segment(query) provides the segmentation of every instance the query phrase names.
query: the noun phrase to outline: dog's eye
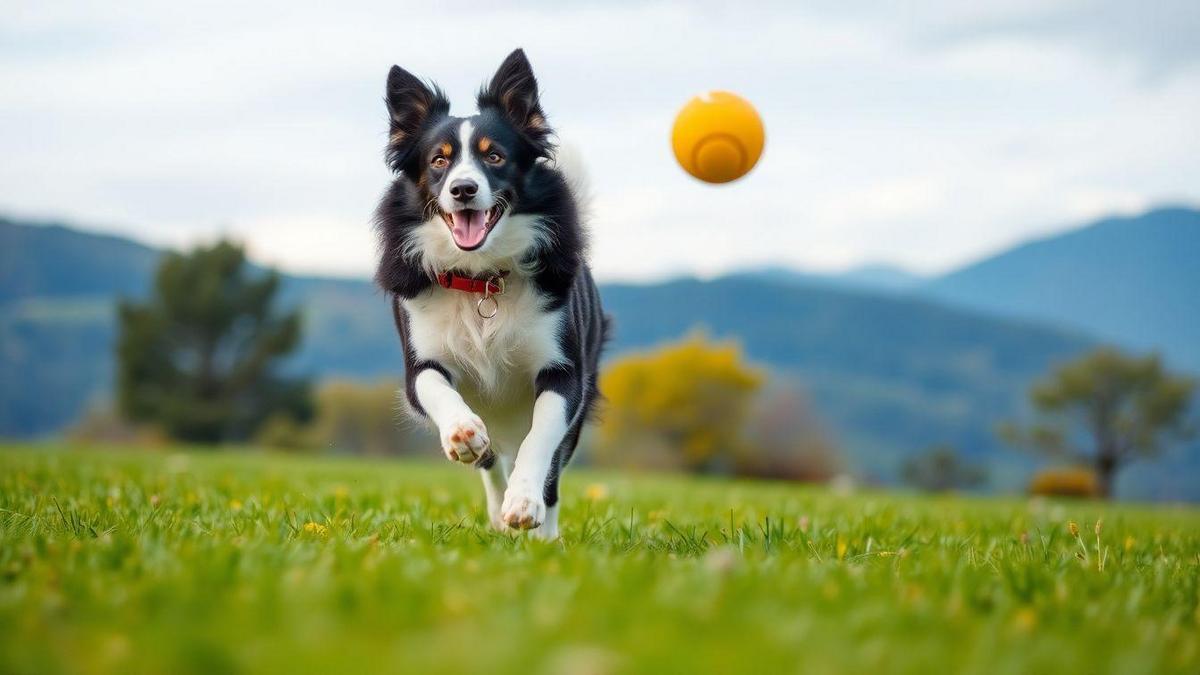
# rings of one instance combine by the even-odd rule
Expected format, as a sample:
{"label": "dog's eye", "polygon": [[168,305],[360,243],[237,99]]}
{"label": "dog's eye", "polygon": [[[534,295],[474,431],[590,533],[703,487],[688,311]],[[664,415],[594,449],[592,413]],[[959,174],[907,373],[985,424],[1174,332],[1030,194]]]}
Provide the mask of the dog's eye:
{"label": "dog's eye", "polygon": [[431,167],[435,169],[444,169],[449,165],[449,161],[446,157],[441,155],[436,155],[431,161]]}
{"label": "dog's eye", "polygon": [[502,164],[504,160],[503,156],[496,152],[492,152],[487,154],[485,158],[487,162],[491,164],[496,165]]}

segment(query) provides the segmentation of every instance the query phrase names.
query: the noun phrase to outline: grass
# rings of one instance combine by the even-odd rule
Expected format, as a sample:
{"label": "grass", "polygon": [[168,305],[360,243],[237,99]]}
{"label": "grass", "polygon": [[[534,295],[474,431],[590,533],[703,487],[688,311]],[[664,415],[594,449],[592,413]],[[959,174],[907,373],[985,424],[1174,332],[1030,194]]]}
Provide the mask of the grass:
{"label": "grass", "polygon": [[460,466],[295,458],[250,453],[101,453],[42,447],[6,447],[0,454],[0,673],[441,672],[840,672],[1135,673],[1200,671],[1200,514],[1197,510],[1019,499],[997,500],[876,494],[837,495],[823,489],[777,484],[567,472],[560,543],[543,543],[486,529],[477,478]]}

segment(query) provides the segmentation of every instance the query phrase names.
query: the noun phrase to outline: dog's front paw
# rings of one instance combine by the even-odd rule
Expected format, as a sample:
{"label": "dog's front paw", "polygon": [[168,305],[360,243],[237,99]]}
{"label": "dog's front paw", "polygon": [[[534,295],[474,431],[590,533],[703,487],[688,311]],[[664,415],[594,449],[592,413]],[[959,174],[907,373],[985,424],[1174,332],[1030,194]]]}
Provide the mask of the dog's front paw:
{"label": "dog's front paw", "polygon": [[501,520],[511,528],[527,530],[540,527],[546,519],[546,507],[540,490],[536,490],[520,485],[511,485],[506,492],[501,511]]}
{"label": "dog's front paw", "polygon": [[452,461],[468,464],[473,464],[484,455],[490,444],[486,428],[479,416],[469,415],[441,430],[441,442],[444,453]]}

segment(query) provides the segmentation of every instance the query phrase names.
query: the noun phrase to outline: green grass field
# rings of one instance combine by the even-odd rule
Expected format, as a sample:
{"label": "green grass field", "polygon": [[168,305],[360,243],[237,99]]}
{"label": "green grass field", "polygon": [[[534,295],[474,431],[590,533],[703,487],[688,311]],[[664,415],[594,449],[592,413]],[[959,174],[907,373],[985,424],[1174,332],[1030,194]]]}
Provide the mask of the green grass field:
{"label": "green grass field", "polygon": [[1019,499],[992,500],[865,493],[842,497],[820,488],[654,476],[629,477],[578,470],[566,474],[561,542],[543,543],[486,529],[477,477],[464,467],[377,461],[306,459],[250,453],[118,453],[10,446],[0,451],[0,673],[443,672],[600,673],[645,672],[1195,673],[1200,671],[1200,516],[1197,510]]}

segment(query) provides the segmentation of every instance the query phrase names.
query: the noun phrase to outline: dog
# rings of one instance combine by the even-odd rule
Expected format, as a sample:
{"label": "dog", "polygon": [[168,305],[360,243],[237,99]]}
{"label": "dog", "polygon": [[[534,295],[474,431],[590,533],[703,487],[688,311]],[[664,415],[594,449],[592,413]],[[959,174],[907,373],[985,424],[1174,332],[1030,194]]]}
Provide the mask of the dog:
{"label": "dog", "polygon": [[[478,114],[465,118],[451,116],[444,91],[395,65],[389,71],[385,101],[390,121],[385,160],[396,176],[378,206],[375,221],[380,238],[380,258],[375,280],[390,298],[405,363],[404,401],[416,417],[433,424],[447,459],[477,468],[482,477],[490,522],[494,528],[527,530],[544,539],[558,538],[559,480],[598,401],[597,368],[610,325],[586,260],[586,238],[576,186],[555,161],[554,135],[541,106],[537,81],[523,49],[512,52],[477,96]],[[496,418],[486,425],[479,413]]]}

